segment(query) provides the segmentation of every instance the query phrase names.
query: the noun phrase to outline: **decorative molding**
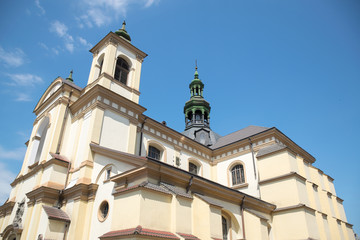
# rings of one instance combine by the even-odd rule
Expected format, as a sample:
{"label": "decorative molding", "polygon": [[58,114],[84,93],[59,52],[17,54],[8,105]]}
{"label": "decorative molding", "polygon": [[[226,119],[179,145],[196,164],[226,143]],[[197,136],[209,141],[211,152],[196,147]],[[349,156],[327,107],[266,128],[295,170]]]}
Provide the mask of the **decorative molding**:
{"label": "decorative molding", "polygon": [[283,175],[282,175],[271,178],[270,178],[263,180],[259,181],[259,185],[270,183],[276,181],[278,181],[284,179],[291,178],[295,178],[305,182],[306,180],[307,179],[296,172],[291,172]]}

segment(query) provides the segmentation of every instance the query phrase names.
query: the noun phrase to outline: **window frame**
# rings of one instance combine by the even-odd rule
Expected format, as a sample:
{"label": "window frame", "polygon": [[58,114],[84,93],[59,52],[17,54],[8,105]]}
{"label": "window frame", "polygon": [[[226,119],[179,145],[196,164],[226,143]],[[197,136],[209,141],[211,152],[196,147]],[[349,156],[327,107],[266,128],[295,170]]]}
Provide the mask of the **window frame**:
{"label": "window frame", "polygon": [[[106,200],[104,200],[104,202],[103,200],[99,206],[98,213],[98,219],[100,222],[104,222],[108,217],[110,213],[110,205],[108,201]],[[107,208],[105,216],[104,214],[105,206],[107,205]]]}
{"label": "window frame", "polygon": [[[247,187],[248,185],[246,174],[246,170],[244,162],[237,160],[228,165],[227,173],[228,177],[228,186],[236,189],[241,188]],[[239,174],[240,172],[239,178],[240,176],[240,181],[234,181],[233,176],[233,169],[240,164],[242,167],[242,173],[240,170]]]}
{"label": "window frame", "polygon": [[[115,67],[114,76],[113,76],[115,80],[125,85],[127,85],[128,81],[128,79],[130,71],[130,65],[123,57],[119,56],[116,61]],[[126,78],[124,80],[123,75],[124,74],[126,74]],[[125,69],[124,65],[125,63],[126,67]],[[118,74],[118,78],[117,76]]]}
{"label": "window frame", "polygon": [[[200,174],[199,173],[199,166],[193,162],[189,161],[188,166],[188,171],[193,174],[196,175]],[[194,173],[191,168],[190,165],[191,167],[191,165],[195,167],[196,168],[196,172]]]}
{"label": "window frame", "polygon": [[[162,153],[162,151],[158,148],[153,145],[149,145],[148,150],[147,157],[148,157],[155,160],[160,161],[161,161]],[[156,156],[152,156],[149,154],[158,154],[158,156],[159,158],[154,157]],[[158,153],[153,151],[155,150],[159,151]]]}

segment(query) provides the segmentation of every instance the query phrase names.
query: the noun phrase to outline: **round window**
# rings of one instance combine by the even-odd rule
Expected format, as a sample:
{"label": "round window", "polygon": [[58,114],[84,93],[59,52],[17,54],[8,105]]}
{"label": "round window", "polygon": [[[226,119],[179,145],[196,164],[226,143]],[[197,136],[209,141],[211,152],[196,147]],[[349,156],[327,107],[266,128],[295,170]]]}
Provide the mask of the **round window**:
{"label": "round window", "polygon": [[109,211],[109,205],[107,201],[106,200],[102,202],[99,208],[98,217],[99,221],[105,221],[108,215]]}

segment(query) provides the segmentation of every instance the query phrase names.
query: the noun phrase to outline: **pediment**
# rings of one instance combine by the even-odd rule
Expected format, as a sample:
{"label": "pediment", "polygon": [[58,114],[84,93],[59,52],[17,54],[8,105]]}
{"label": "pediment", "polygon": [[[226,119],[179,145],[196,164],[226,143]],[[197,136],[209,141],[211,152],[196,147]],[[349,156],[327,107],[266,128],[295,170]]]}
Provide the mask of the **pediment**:
{"label": "pediment", "polygon": [[45,102],[53,95],[60,89],[63,84],[63,79],[60,77],[58,77],[58,78],[54,80],[46,90],[42,96],[41,97],[36,106],[34,110],[35,113],[39,108]]}
{"label": "pediment", "polygon": [[82,90],[83,89],[71,82],[60,77],[58,77],[52,82],[41,97],[36,106],[34,110],[35,113],[45,105],[43,104],[47,104],[47,102],[50,102],[56,98],[63,90],[60,89],[64,89],[64,85],[66,85],[69,89],[67,90],[71,91],[76,90],[78,96]]}

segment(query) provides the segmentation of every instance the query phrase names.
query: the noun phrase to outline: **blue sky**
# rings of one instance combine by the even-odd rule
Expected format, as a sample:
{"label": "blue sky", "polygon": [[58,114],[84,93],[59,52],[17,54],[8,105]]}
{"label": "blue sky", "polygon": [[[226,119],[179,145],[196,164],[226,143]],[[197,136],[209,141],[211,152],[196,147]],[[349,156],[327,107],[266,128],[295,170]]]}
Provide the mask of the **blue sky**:
{"label": "blue sky", "polygon": [[140,104],[149,109],[144,113],[159,121],[165,120],[169,126],[181,132],[184,128],[183,105],[189,98],[188,84],[193,78],[195,58],[198,62],[200,77],[205,84],[204,95],[211,105],[211,128],[222,136],[250,125],[276,127],[318,159],[314,165],[335,179],[336,194],[343,199],[348,221],[353,224],[356,232],[360,233],[360,209],[358,205],[360,194],[359,154],[360,110],[360,0],[241,0],[237,1],[163,0],[89,0],[69,1],[28,0],[8,1],[0,2],[0,97],[2,104],[0,111],[2,118],[0,126],[0,201],[4,202],[10,189],[9,184],[19,172],[26,148],[24,144],[29,138],[35,116],[32,112],[42,93],[57,76],[67,77],[72,68],[75,83],[82,87],[86,85],[92,57],[88,50],[110,31],[117,30],[125,18],[133,44],[150,55],[144,61],[142,71]]}

